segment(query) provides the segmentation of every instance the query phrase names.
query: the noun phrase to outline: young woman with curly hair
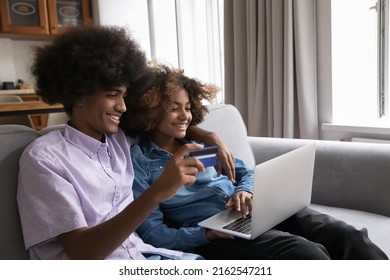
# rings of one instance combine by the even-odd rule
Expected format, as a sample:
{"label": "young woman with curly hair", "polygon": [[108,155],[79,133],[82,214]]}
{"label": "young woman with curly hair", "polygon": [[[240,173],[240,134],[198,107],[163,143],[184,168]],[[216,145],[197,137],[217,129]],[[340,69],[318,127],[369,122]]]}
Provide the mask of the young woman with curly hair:
{"label": "young woman with curly hair", "polygon": [[132,118],[120,126],[131,136],[146,136],[155,130],[160,121],[160,117],[165,113],[170,110],[177,95],[182,89],[186,91],[190,102],[191,118],[191,125],[196,125],[203,121],[204,116],[207,112],[207,108],[203,105],[202,101],[211,101],[216,98],[219,88],[212,84],[206,84],[194,79],[189,78],[184,75],[184,71],[180,69],[171,68],[166,65],[160,64],[151,67],[152,72],[149,72],[154,79],[153,83],[147,91],[129,95],[126,99],[126,105],[129,110],[124,114],[123,118]]}
{"label": "young woman with curly hair", "polygon": [[[233,184],[224,173],[220,176],[212,166],[197,174],[196,181],[183,187],[171,199],[161,202],[138,228],[137,233],[147,242],[155,246],[198,253],[207,259],[353,259],[387,259],[386,255],[374,244],[369,240],[366,233],[333,218],[306,208],[286,220],[274,228],[253,240],[241,239],[198,226],[199,222],[228,207],[233,207],[243,215],[250,211],[252,202],[253,170],[249,168],[241,160],[236,159],[236,180]],[[182,70],[160,65],[153,68],[155,75],[154,84],[143,93],[128,95],[125,102],[134,107],[124,114],[122,124],[128,134],[138,137],[138,142],[131,149],[135,173],[134,190],[135,197],[141,197],[162,174],[173,156],[184,145],[189,142],[186,131],[190,125],[200,123],[208,111],[201,101],[213,99],[217,91],[215,87],[185,76]]]}
{"label": "young woman with curly hair", "polygon": [[[63,130],[54,130],[40,137],[26,148],[20,160],[20,168],[17,198],[25,244],[32,259],[143,259],[147,258],[172,259],[195,259],[199,256],[161,248],[156,248],[143,242],[134,231],[159,203],[173,196],[182,185],[194,182],[198,171],[204,171],[203,166],[195,160],[185,160],[184,156],[189,150],[199,148],[196,144],[186,145],[176,153],[159,179],[150,186],[149,190],[134,200],[132,186],[134,175],[130,151],[133,139],[126,136],[118,126],[122,115],[126,110],[124,99],[127,94],[140,91],[147,80],[147,61],[145,55],[138,45],[123,28],[97,26],[70,28],[72,29],[55,37],[51,43],[36,50],[32,71],[37,83],[37,94],[48,103],[62,103],[70,119]],[[216,135],[192,126],[192,133],[205,141],[224,146]],[[224,163],[231,163],[230,152],[225,149]]]}

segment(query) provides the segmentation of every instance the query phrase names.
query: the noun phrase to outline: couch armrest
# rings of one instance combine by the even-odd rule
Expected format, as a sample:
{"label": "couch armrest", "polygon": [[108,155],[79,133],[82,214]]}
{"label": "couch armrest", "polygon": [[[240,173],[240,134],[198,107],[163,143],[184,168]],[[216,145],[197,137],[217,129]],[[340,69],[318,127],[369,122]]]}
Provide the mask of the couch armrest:
{"label": "couch armrest", "polygon": [[[313,183],[312,203],[330,206],[354,209],[384,215],[390,217],[390,144],[353,143],[349,142],[317,140],[316,158],[315,163]],[[248,137],[257,164],[292,150],[314,140],[256,137]]]}

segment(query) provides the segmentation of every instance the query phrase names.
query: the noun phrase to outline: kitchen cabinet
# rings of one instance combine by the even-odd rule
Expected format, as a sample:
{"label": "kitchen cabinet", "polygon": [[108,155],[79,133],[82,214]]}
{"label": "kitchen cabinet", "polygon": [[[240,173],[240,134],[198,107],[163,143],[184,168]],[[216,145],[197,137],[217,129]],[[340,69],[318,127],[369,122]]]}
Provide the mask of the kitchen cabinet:
{"label": "kitchen cabinet", "polygon": [[[48,116],[48,114],[31,114],[30,116],[34,126],[34,129],[39,131],[40,130],[45,127],[46,127]],[[32,94],[23,94],[19,95],[22,99],[24,101],[41,101],[41,98],[34,93],[30,93]]]}
{"label": "kitchen cabinet", "polygon": [[[42,99],[37,95],[36,94],[34,90],[30,89],[23,90],[19,90],[15,89],[17,90],[0,90],[0,95],[16,95],[20,97],[24,102],[37,101],[42,101]],[[30,115],[34,128],[35,129],[39,131],[40,130],[46,126],[48,118],[48,114],[44,113],[40,114],[30,114]]]}
{"label": "kitchen cabinet", "polygon": [[65,29],[74,26],[91,24],[92,22],[89,0],[1,0],[1,4],[0,8],[1,18],[2,32],[12,34],[35,35],[54,35],[59,33]]}

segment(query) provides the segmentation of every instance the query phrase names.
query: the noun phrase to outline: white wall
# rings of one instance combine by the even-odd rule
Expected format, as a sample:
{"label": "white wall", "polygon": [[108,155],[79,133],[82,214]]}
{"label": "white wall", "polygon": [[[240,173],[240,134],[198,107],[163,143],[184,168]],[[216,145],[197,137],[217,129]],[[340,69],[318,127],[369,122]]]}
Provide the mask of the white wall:
{"label": "white wall", "polygon": [[1,86],[4,81],[16,83],[18,79],[21,79],[28,83],[32,82],[32,78],[30,74],[29,67],[31,64],[33,56],[32,48],[35,46],[45,45],[46,41],[33,41],[15,40],[7,38],[0,38],[0,78]]}
{"label": "white wall", "polygon": [[13,59],[13,54],[12,41],[8,39],[0,39],[0,81],[1,83],[5,81],[15,81],[15,67]]}

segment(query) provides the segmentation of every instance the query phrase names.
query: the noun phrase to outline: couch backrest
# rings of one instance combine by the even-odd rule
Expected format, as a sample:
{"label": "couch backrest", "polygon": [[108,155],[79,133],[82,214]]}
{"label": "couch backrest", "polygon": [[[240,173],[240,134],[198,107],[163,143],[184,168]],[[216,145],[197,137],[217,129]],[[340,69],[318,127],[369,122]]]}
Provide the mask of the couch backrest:
{"label": "couch backrest", "polygon": [[233,105],[225,104],[214,104],[208,106],[209,112],[206,116],[205,120],[198,126],[205,129],[216,132],[222,139],[236,158],[242,159],[245,163],[251,167],[255,167],[255,160],[247,138],[247,131],[246,126],[239,111]]}
{"label": "couch backrest", "polygon": [[0,259],[29,259],[28,252],[25,250],[20,221],[16,200],[16,194],[19,165],[19,159],[25,147],[40,135],[31,128],[20,125],[0,125],[0,181],[1,179],[0,188]]}
{"label": "couch backrest", "polygon": [[[390,174],[389,170],[390,164],[390,144],[362,143],[336,141],[316,140],[316,155],[313,182],[312,203],[336,207],[347,208],[370,212],[390,217]],[[261,163],[295,149],[314,140],[278,138],[256,137],[249,137],[249,141],[255,153],[256,162]]]}

